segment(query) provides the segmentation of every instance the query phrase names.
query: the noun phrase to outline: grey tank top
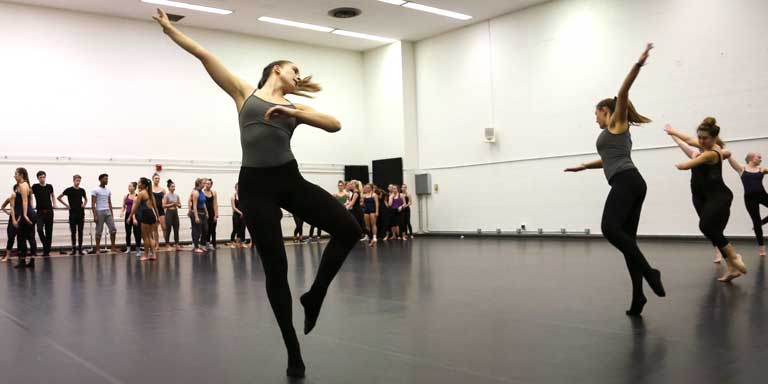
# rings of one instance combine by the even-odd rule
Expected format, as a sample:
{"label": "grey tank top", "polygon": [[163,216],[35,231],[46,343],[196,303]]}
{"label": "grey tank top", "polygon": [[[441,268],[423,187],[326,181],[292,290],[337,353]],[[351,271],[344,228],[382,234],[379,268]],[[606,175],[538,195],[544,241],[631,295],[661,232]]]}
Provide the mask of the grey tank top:
{"label": "grey tank top", "polygon": [[263,100],[252,94],[244,103],[240,112],[239,119],[242,154],[242,166],[249,167],[270,167],[282,165],[295,159],[290,147],[290,141],[293,133],[298,123],[295,118],[283,116],[275,117],[268,121],[263,118],[265,114],[272,106],[282,105],[288,108],[294,108],[296,106],[271,103]]}
{"label": "grey tank top", "polygon": [[179,201],[179,197],[177,194],[173,193],[167,193],[165,197],[166,197],[166,202],[170,204],[175,203]]}
{"label": "grey tank top", "polygon": [[632,142],[629,130],[622,134],[613,134],[607,129],[603,129],[598,138],[596,144],[597,150],[603,162],[603,169],[608,182],[615,175],[623,171],[636,168],[631,158]]}

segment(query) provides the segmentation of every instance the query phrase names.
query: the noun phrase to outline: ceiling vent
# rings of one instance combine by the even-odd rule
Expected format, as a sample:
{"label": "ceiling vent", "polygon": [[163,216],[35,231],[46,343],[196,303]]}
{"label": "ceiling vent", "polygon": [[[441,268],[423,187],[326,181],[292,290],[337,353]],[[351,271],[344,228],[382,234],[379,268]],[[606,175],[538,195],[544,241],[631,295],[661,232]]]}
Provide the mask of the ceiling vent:
{"label": "ceiling vent", "polygon": [[168,13],[167,15],[168,17],[171,22],[177,22],[185,17],[186,16],[181,15],[173,14]]}
{"label": "ceiling vent", "polygon": [[335,18],[339,18],[344,19],[353,18],[360,15],[362,12],[360,9],[348,7],[343,7],[339,8],[336,8],[329,11],[327,14]]}

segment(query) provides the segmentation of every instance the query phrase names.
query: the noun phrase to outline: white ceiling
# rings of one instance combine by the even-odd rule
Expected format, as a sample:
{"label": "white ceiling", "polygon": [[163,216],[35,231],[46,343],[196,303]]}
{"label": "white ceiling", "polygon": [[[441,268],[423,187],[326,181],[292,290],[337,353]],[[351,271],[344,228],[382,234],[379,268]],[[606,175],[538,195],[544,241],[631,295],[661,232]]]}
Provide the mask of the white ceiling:
{"label": "white ceiling", "polygon": [[[416,0],[419,3],[471,15],[473,19],[462,21],[380,2],[376,0],[182,0],[190,3],[234,10],[234,14],[222,16],[175,8],[167,8],[168,12],[187,16],[179,24],[234,32],[354,50],[364,50],[383,45],[378,42],[304,30],[256,21],[259,16],[269,16],[409,41],[416,41],[537,4],[550,0]],[[9,2],[43,6],[137,19],[149,20],[154,11],[155,6],[135,0],[3,0]],[[353,7],[362,10],[362,15],[352,19],[336,19],[327,15],[327,11],[337,7]]]}

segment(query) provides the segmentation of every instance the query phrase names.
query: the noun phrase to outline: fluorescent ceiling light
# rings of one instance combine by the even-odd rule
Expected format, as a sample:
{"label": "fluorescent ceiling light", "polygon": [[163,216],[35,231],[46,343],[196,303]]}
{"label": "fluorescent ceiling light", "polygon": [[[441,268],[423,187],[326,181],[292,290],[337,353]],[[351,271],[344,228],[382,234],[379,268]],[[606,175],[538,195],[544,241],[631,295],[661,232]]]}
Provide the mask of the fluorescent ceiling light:
{"label": "fluorescent ceiling light", "polygon": [[230,15],[233,11],[229,10],[210,7],[174,1],[166,0],[141,0],[142,2],[152,4],[163,6],[182,8],[187,9],[204,12],[217,14],[224,15]]}
{"label": "fluorescent ceiling light", "polygon": [[272,23],[316,31],[336,34],[345,36],[390,43],[397,41],[396,39],[387,38],[373,35],[348,31],[327,27],[310,24],[275,18],[264,16],[258,18],[259,21]]}
{"label": "fluorescent ceiling light", "polygon": [[310,24],[303,23],[281,19],[263,16],[258,18],[259,21],[266,22],[288,26],[317,31],[322,32],[330,32],[334,30],[334,28],[332,28]]}
{"label": "fluorescent ceiling light", "polygon": [[456,19],[463,20],[468,20],[472,18],[472,16],[467,15],[455,12],[445,10],[416,3],[411,2],[407,2],[401,6],[405,7],[431,13],[449,17]]}
{"label": "fluorescent ceiling light", "polygon": [[387,38],[378,36],[360,33],[342,30],[334,30],[332,33],[334,34],[364,39],[391,43],[397,41],[396,39]]}
{"label": "fluorescent ceiling light", "polygon": [[400,6],[401,5],[405,4],[407,1],[401,0],[378,0],[381,2],[387,3]]}

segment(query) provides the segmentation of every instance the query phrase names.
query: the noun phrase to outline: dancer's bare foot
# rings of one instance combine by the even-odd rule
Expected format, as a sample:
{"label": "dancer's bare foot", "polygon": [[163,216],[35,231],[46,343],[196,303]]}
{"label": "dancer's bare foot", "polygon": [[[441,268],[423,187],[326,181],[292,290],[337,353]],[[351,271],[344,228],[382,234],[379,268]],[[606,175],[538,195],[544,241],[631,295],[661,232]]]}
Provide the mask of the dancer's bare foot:
{"label": "dancer's bare foot", "polygon": [[713,262],[718,264],[723,260],[722,255],[718,248],[715,248],[715,256]]}
{"label": "dancer's bare foot", "polygon": [[143,256],[138,260],[142,261],[146,261],[150,260],[150,257],[148,256]]}
{"label": "dancer's bare foot", "polygon": [[110,253],[117,253],[120,252],[116,249],[118,248],[113,247],[110,249]]}
{"label": "dancer's bare foot", "polygon": [[761,257],[765,257],[766,255],[766,247],[764,246],[760,246],[759,249],[759,254]]}
{"label": "dancer's bare foot", "polygon": [[370,241],[369,245],[372,247],[374,247],[376,244],[378,240],[375,237],[374,239]]}
{"label": "dancer's bare foot", "polygon": [[169,245],[168,244],[165,248],[165,251],[169,251],[167,252],[173,251],[173,247],[172,247]]}
{"label": "dancer's bare foot", "polygon": [[196,248],[194,251],[194,253],[200,254],[205,253],[205,252],[206,251],[201,248]]}
{"label": "dancer's bare foot", "polygon": [[730,271],[732,272],[727,272],[725,275],[720,278],[718,278],[718,281],[723,282],[729,282],[743,275],[740,272],[736,271]]}
{"label": "dancer's bare foot", "polygon": [[3,263],[7,263],[9,259],[8,257],[2,257],[1,259],[0,257],[0,262]]}
{"label": "dancer's bare foot", "polygon": [[746,274],[747,273],[747,269],[744,263],[740,254],[736,254],[735,257],[731,258],[733,260],[728,260],[732,262],[734,269],[742,274]]}

